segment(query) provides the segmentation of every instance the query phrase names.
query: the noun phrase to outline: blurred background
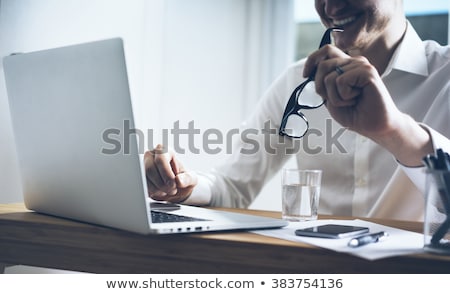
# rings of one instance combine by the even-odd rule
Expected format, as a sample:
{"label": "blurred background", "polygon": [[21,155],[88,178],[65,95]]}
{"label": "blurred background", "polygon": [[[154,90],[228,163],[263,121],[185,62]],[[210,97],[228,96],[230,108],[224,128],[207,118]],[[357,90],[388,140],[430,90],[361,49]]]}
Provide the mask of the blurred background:
{"label": "blurred background", "polygon": [[[163,141],[162,129],[170,130],[178,121],[180,128],[187,128],[190,122],[203,133],[206,129],[216,129],[221,131],[225,139],[227,133],[237,128],[252,110],[263,92],[278,75],[291,63],[315,50],[323,29],[315,13],[313,0],[69,0],[0,0],[0,57],[16,52],[26,52],[120,36],[124,39],[131,91],[137,127],[143,131],[152,130],[153,134],[146,138],[146,148],[151,147]],[[0,203],[21,202],[22,196],[2,70],[1,70],[0,90]],[[433,39],[442,44],[448,44],[450,0],[404,0],[408,18],[424,39]],[[224,141],[219,154],[209,155],[202,147],[202,135],[197,135],[194,144],[201,152],[189,152],[187,138],[181,138],[180,144],[187,152],[179,155],[187,168],[204,171],[226,160],[227,146],[233,142]],[[273,210],[280,210],[281,206],[279,185],[280,179],[278,174],[266,187],[250,208]]]}

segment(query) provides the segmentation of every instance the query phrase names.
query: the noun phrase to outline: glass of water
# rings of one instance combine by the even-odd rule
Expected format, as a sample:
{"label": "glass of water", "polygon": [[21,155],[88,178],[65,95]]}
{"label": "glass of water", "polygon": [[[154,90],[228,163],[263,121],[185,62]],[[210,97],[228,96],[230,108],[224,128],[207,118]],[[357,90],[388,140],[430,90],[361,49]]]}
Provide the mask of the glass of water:
{"label": "glass of water", "polygon": [[299,221],[316,220],[318,216],[322,171],[320,170],[283,169],[282,174],[282,218],[291,221]]}

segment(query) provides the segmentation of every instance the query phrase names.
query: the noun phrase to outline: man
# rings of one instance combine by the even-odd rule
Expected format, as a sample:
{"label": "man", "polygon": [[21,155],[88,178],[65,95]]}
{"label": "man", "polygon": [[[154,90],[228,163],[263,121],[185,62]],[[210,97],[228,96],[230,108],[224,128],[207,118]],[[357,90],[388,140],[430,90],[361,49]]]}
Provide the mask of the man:
{"label": "man", "polygon": [[[307,147],[300,148],[295,154],[299,168],[308,169],[323,169],[323,177],[319,213],[352,216],[379,217],[412,220],[423,220],[423,192],[424,178],[421,159],[438,147],[450,152],[450,122],[450,48],[441,46],[431,41],[422,42],[404,16],[402,0],[315,0],[315,7],[325,27],[341,27],[343,32],[334,32],[335,45],[324,46],[309,57],[294,64],[268,89],[256,110],[244,124],[244,128],[266,129],[266,122],[270,123],[271,128],[278,130],[285,106],[293,90],[307,77],[315,74],[315,89],[325,102],[325,107],[302,111],[310,125],[309,135],[293,141],[308,141]],[[208,173],[200,174],[185,170],[172,151],[164,153],[161,146],[145,154],[145,162],[149,194],[153,199],[199,205],[246,207],[251,203],[263,186],[287,161],[293,145],[292,139],[281,138],[276,131],[269,135],[261,133],[257,138],[258,146],[270,146],[270,152],[265,148],[260,148],[255,154],[245,155],[240,151],[246,148],[246,142],[240,142],[230,160],[224,165]]]}

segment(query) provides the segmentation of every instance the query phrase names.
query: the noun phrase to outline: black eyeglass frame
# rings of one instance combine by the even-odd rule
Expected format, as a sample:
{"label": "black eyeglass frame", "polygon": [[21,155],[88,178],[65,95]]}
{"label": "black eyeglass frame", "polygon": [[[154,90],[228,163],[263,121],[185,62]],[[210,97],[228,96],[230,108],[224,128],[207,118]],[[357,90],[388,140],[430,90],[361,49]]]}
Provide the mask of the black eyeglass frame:
{"label": "black eyeglass frame", "polygon": [[[309,122],[301,111],[301,109],[314,109],[318,108],[324,104],[324,102],[316,106],[303,105],[298,103],[299,98],[301,93],[309,82],[314,81],[315,70],[307,79],[294,89],[291,95],[285,108],[284,112],[279,129],[279,136],[287,136],[293,138],[301,138],[305,135],[309,128]],[[296,115],[303,119],[306,124],[306,129],[304,133],[300,136],[294,136],[286,133],[286,126],[288,119],[292,115]],[[324,46],[331,43],[331,32],[343,32],[343,29],[335,27],[329,28],[325,31],[320,43],[319,49]]]}

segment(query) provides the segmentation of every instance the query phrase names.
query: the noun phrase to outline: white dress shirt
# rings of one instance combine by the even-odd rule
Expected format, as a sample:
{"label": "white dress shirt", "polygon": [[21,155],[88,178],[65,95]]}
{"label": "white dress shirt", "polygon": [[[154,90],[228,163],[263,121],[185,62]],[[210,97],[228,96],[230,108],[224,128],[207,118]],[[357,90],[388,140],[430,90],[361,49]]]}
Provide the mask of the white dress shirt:
{"label": "white dress shirt", "polygon": [[[309,130],[305,137],[293,141],[278,135],[278,129],[285,106],[294,88],[304,80],[302,73],[305,60],[300,60],[287,69],[269,88],[252,114],[242,125],[241,132],[251,129],[259,134],[248,137],[248,142],[239,142],[234,146],[233,153],[224,165],[218,167],[207,173],[199,173],[199,182],[186,204],[234,207],[248,207],[258,194],[266,182],[281,169],[291,156],[295,156],[299,169],[322,169],[323,173],[319,213],[347,216],[373,217],[423,221],[424,210],[424,168],[409,168],[399,165],[390,153],[372,141],[342,127],[333,120],[324,106],[311,110],[302,110],[309,122]],[[433,41],[422,41],[409,23],[405,36],[392,58],[382,78],[397,106],[402,111],[410,115],[431,133],[434,146],[450,152],[450,103],[450,47],[440,45]],[[287,155],[288,151],[293,149],[293,143],[300,147],[291,155]],[[269,121],[272,134],[262,130]],[[248,155],[241,151],[253,151],[259,150]]]}

